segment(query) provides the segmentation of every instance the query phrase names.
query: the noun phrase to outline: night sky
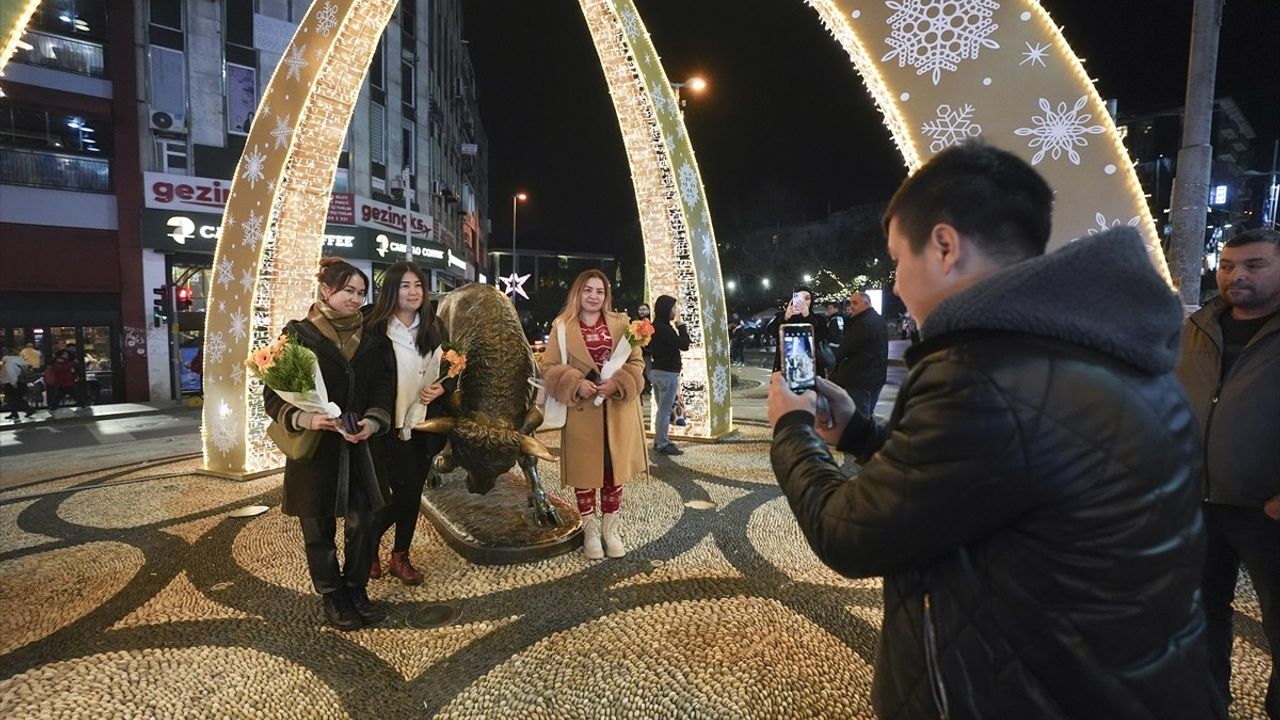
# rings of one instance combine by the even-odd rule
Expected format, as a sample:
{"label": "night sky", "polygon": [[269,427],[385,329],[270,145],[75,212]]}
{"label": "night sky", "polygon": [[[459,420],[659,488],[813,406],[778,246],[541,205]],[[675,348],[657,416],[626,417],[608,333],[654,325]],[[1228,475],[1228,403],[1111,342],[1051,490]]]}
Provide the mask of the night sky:
{"label": "night sky", "polygon": [[[717,233],[722,242],[751,228],[763,203],[781,208],[792,222],[819,218],[850,205],[887,200],[906,173],[902,160],[847,56],[803,0],[635,0],[669,75],[675,82],[698,73],[712,85],[704,96],[689,98],[685,116],[709,196]],[[629,170],[612,104],[578,4],[573,0],[467,0],[464,32],[475,64],[482,117],[490,142],[490,208],[493,219],[492,248],[510,246],[511,194],[522,189],[532,197],[520,207],[518,245],[527,248],[593,251],[635,256],[640,240]],[[1192,0],[1043,0],[1107,98],[1117,98],[1122,115],[1174,107],[1183,104],[1192,12]],[[1280,0],[1227,0],[1219,56],[1217,96],[1233,96],[1256,131],[1254,168],[1269,169],[1271,143],[1280,133]]]}

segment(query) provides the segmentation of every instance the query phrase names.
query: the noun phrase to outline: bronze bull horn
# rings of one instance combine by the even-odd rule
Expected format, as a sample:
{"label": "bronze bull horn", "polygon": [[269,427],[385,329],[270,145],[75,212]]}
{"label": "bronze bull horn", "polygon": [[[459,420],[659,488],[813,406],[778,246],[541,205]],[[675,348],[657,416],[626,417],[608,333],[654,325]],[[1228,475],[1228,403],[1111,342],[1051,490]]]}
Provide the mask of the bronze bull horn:
{"label": "bronze bull horn", "polygon": [[534,456],[547,461],[554,461],[555,459],[546,446],[536,439],[528,435],[522,435],[520,450],[523,455]]}
{"label": "bronze bull horn", "polygon": [[437,417],[428,419],[421,423],[416,424],[412,429],[419,431],[440,434],[447,434],[451,432],[455,423],[455,418],[451,417]]}

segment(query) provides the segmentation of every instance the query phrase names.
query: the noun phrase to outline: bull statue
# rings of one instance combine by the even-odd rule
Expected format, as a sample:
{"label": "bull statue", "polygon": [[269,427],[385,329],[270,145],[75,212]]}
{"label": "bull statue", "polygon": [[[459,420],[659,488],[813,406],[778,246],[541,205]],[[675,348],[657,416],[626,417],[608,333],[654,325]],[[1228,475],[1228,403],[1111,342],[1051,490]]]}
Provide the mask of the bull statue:
{"label": "bull statue", "polygon": [[538,525],[559,526],[561,518],[543,491],[537,465],[538,459],[555,460],[546,447],[532,435],[544,418],[535,403],[535,363],[512,301],[495,287],[474,282],[446,294],[436,312],[445,326],[451,341],[465,348],[467,362],[456,391],[449,397],[449,416],[432,418],[415,426],[417,430],[447,435],[448,445],[435,460],[434,471],[444,474],[460,466],[467,471],[467,486],[471,493],[486,494],[492,489],[498,476],[518,464],[529,484],[529,501]]}

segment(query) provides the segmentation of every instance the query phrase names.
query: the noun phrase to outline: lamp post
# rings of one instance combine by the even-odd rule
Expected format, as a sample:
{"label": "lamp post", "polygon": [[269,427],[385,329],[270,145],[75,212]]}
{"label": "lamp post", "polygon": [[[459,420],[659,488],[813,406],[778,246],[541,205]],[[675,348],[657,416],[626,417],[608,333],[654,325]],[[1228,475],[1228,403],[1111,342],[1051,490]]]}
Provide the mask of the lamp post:
{"label": "lamp post", "polygon": [[703,78],[694,76],[683,82],[675,83],[671,83],[677,102],[678,107],[683,108],[685,103],[681,96],[681,90],[687,86],[691,92],[700,93],[706,90],[707,84]]}
{"label": "lamp post", "polygon": [[512,195],[512,272],[516,272],[516,257],[517,217],[518,203],[528,200],[528,195],[523,192],[519,192]]}

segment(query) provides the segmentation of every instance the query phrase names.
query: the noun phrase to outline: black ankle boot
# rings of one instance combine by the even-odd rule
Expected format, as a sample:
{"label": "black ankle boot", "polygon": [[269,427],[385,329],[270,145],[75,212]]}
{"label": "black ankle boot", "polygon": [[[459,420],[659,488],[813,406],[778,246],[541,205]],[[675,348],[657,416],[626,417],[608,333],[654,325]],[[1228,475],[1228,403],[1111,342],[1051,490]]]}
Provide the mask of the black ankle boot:
{"label": "black ankle boot", "polygon": [[349,631],[359,629],[364,626],[361,617],[356,610],[346,590],[338,590],[322,595],[322,604],[325,617],[330,624],[341,631]]}
{"label": "black ankle boot", "polygon": [[380,622],[386,618],[385,612],[376,605],[370,601],[365,587],[352,587],[347,590],[352,606],[365,625],[372,625]]}

